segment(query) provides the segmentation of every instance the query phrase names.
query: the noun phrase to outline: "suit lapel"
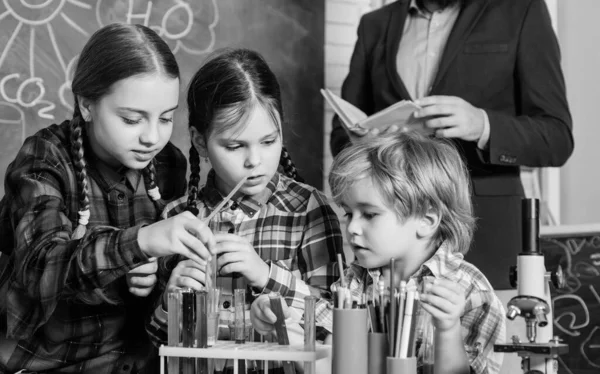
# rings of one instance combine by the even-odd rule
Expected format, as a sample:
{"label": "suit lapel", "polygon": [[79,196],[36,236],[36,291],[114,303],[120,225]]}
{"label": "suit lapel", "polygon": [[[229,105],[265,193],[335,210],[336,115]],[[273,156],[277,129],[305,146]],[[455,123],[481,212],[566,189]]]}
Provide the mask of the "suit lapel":
{"label": "suit lapel", "polygon": [[394,89],[402,98],[410,99],[410,96],[398,73],[396,64],[399,45],[401,39],[408,10],[410,4],[409,0],[398,0],[394,5],[390,7],[390,15],[388,21],[388,26],[386,40],[386,64],[387,74]]}
{"label": "suit lapel", "polygon": [[464,0],[460,13],[450,34],[439,65],[438,72],[433,83],[431,92],[434,92],[447,70],[450,64],[460,49],[462,48],[464,41],[470,33],[472,29],[479,19],[488,4],[489,0]]}

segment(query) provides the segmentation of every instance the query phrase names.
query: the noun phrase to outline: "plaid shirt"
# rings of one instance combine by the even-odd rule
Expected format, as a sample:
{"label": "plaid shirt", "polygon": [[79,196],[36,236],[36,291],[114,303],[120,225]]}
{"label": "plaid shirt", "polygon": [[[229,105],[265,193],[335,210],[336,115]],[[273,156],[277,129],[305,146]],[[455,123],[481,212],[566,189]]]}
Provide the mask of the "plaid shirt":
{"label": "plaid shirt", "polygon": [[[457,283],[465,290],[466,304],[461,319],[463,338],[472,373],[483,374],[492,374],[499,373],[502,364],[503,354],[494,352],[494,345],[505,342],[506,328],[505,311],[503,306],[487,279],[475,266],[463,260],[463,255],[459,253],[453,253],[444,243],[430,259],[423,263],[419,270],[410,278],[408,284],[415,284],[420,290],[425,276],[430,276],[447,279]],[[366,293],[367,300],[371,300],[374,292],[378,297],[378,291],[373,288],[372,278],[369,271],[353,262],[345,273],[345,279],[354,300],[361,300]],[[333,307],[329,300],[324,299],[317,301],[316,312],[316,320],[318,324],[331,327],[333,323]],[[423,332],[430,329],[431,317],[424,309],[419,308],[417,312],[417,321],[415,327],[415,341],[420,342],[424,341]],[[418,351],[418,366],[422,366],[423,350]],[[331,287],[336,287],[340,285],[339,281]]]}
{"label": "plaid shirt", "polygon": [[[268,264],[270,269],[269,280],[263,290],[253,290],[255,295],[259,293],[280,292],[289,306],[304,312],[304,296],[328,297],[329,286],[340,277],[336,265],[337,253],[343,253],[343,241],[338,218],[322,193],[311,187],[276,173],[263,192],[252,197],[237,193],[232,199],[208,224],[213,232],[224,232],[235,233],[249,241],[262,259]],[[211,170],[208,176],[206,185],[201,189],[198,204],[200,218],[207,217],[223,198],[214,185],[215,173]],[[157,344],[166,344],[167,334],[167,316],[162,307],[158,305],[148,327],[148,332]],[[164,288],[177,261],[159,261],[159,280]],[[170,217],[183,212],[187,206],[187,196],[168,205],[162,217]],[[231,288],[239,288],[240,282],[227,277],[218,277],[217,282],[222,288],[224,294],[230,293]]]}
{"label": "plaid shirt", "polygon": [[[124,169],[116,171],[92,156],[91,150],[86,149],[89,195],[91,216],[85,236],[77,241],[70,239],[78,218],[77,181],[71,158],[69,121],[42,130],[27,139],[13,162],[9,165],[6,176],[6,194],[0,206],[0,243],[3,243],[0,272],[0,321],[1,347],[5,349],[0,356],[0,372],[13,372],[17,370],[108,373],[115,372],[139,372],[155,352],[145,335],[141,314],[153,308],[148,305],[152,298],[139,298],[129,294],[124,276],[130,270],[146,261],[147,257],[139,248],[137,237],[140,227],[155,222],[160,213],[147,195],[141,172]],[[157,179],[164,198],[181,196],[185,191],[186,159],[176,147],[169,143],[156,159]],[[80,300],[82,296],[93,296],[96,289],[100,289],[116,303],[88,305]],[[169,186],[161,184],[160,180],[169,181]]]}

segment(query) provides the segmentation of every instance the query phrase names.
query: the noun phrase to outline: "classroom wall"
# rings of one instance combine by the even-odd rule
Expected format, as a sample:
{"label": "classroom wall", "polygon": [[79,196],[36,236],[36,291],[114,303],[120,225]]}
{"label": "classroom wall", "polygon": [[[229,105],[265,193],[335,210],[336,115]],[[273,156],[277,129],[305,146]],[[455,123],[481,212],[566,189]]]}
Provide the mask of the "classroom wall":
{"label": "classroom wall", "polygon": [[575,146],[573,155],[561,171],[561,224],[600,223],[600,195],[598,187],[600,183],[600,170],[597,165],[600,154],[598,143],[600,139],[600,128],[597,124],[598,120],[598,93],[600,89],[600,44],[597,39],[600,34],[600,26],[597,21],[597,16],[600,12],[600,0],[580,0],[576,1],[558,0],[558,35],[562,51],[562,59],[566,80],[567,94],[573,119]]}

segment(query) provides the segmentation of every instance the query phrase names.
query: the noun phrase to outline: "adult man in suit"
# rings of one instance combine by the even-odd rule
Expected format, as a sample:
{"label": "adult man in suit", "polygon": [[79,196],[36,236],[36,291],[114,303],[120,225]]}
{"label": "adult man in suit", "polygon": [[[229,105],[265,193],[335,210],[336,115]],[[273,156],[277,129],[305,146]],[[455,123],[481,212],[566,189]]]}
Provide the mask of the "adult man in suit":
{"label": "adult man in suit", "polygon": [[[414,114],[426,120],[426,125],[434,130],[436,136],[452,139],[465,158],[472,180],[475,214],[478,218],[474,241],[467,258],[484,272],[495,288],[509,289],[508,268],[514,264],[521,249],[521,200],[524,194],[519,175],[520,166],[545,167],[563,165],[573,151],[572,123],[566,97],[558,44],[544,0],[398,0],[362,17],[348,75],[343,83],[342,97],[369,115],[379,111],[401,100],[413,100],[424,108]],[[336,116],[333,122],[330,144],[334,156],[351,140]]]}

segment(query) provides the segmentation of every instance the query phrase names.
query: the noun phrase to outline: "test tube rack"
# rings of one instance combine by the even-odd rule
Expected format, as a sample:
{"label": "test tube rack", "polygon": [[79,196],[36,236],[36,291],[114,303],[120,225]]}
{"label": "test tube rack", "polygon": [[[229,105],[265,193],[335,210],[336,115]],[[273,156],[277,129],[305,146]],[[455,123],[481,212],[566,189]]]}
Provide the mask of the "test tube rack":
{"label": "test tube rack", "polygon": [[168,357],[199,358],[226,359],[234,360],[234,374],[238,374],[238,360],[255,360],[264,362],[265,374],[268,374],[268,361],[298,361],[307,363],[314,362],[325,358],[331,355],[331,346],[316,346],[314,351],[306,350],[305,345],[279,345],[278,343],[262,342],[246,342],[243,344],[237,344],[233,341],[224,341],[218,340],[214,346],[206,348],[196,348],[167,346],[163,345],[159,348],[160,364],[160,373],[165,374],[165,364]]}

